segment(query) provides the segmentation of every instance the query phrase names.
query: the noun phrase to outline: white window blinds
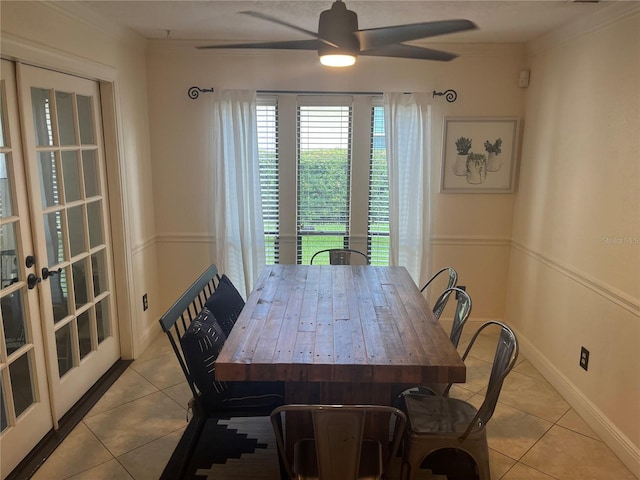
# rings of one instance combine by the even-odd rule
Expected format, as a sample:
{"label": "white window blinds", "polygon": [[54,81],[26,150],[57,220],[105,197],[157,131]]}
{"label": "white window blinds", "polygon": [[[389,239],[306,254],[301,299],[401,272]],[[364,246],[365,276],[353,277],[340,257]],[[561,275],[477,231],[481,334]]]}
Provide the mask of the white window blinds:
{"label": "white window blinds", "polygon": [[351,172],[351,104],[340,104],[328,98],[322,98],[316,102],[310,97],[304,104],[299,104],[297,121],[298,133],[297,172],[298,176],[297,221],[297,263],[308,264],[312,255],[317,251],[328,248],[348,248],[349,234],[349,215]]}
{"label": "white window blinds", "polygon": [[266,265],[279,263],[279,207],[280,203],[279,194],[279,168],[277,102],[275,97],[259,97],[257,103],[258,152],[259,158],[261,194],[264,230]]}
{"label": "white window blinds", "polygon": [[384,109],[381,105],[372,107],[371,136],[371,146],[369,178],[368,219],[368,229],[367,236],[369,256],[373,265],[389,265],[389,190],[384,123]]}

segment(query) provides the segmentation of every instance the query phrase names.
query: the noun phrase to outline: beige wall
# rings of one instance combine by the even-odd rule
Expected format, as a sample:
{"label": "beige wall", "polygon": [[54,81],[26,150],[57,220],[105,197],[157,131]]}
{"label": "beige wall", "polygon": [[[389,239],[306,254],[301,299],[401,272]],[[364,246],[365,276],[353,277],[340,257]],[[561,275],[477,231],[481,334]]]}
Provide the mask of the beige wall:
{"label": "beige wall", "polygon": [[[525,125],[519,187],[515,206],[507,320],[515,325],[524,343],[524,353],[554,384],[636,473],[640,474],[640,159],[640,20],[637,12],[578,36],[541,47],[530,55],[531,84],[527,91]],[[589,371],[585,372],[578,365],[581,345],[590,351]]]}
{"label": "beige wall", "polygon": [[[71,13],[62,11],[65,2],[53,5],[39,2],[16,2],[4,1],[0,3],[1,13],[2,56],[9,58],[109,82],[115,92],[115,109],[118,125],[115,153],[108,158],[110,192],[117,197],[112,204],[112,224],[116,265],[116,289],[120,292],[118,313],[123,336],[123,356],[127,358],[140,353],[157,332],[157,319],[160,315],[157,288],[156,256],[148,120],[147,87],[145,60],[146,40],[101,23],[80,21],[75,15],[81,13],[81,5],[74,6]],[[141,299],[144,292],[149,292],[150,309],[143,313]]]}
{"label": "beige wall", "polygon": [[433,268],[451,264],[460,268],[460,280],[477,300],[474,307],[474,318],[503,318],[508,267],[514,194],[474,195],[439,194],[443,116],[523,116],[524,91],[517,86],[518,73],[525,64],[525,47],[514,45],[442,45],[462,55],[451,63],[363,58],[350,70],[332,70],[320,66],[316,55],[310,52],[240,53],[196,50],[194,42],[156,41],[150,43],[148,65],[150,117],[157,233],[160,264],[162,296],[168,300],[175,297],[209,262],[214,261],[210,218],[215,205],[208,201],[210,186],[210,151],[212,94],[203,93],[196,101],[187,97],[187,89],[194,84],[202,88],[319,91],[430,91],[452,88],[458,92],[458,101],[450,105],[442,98],[433,99],[432,183],[435,187]]}

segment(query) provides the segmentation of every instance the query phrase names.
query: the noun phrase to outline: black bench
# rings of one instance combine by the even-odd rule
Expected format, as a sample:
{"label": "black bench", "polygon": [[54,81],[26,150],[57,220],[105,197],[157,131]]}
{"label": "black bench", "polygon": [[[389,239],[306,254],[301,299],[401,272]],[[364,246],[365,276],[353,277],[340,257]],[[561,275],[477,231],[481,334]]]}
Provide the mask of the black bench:
{"label": "black bench", "polygon": [[282,404],[284,400],[284,385],[279,382],[220,382],[215,379],[215,360],[244,303],[228,278],[220,275],[216,266],[211,264],[200,276],[160,318],[161,327],[167,335],[193,395],[189,405],[193,416],[165,469],[161,478],[174,480],[182,477],[198,441],[206,421],[212,419],[226,419],[234,417],[269,416],[274,408]]}

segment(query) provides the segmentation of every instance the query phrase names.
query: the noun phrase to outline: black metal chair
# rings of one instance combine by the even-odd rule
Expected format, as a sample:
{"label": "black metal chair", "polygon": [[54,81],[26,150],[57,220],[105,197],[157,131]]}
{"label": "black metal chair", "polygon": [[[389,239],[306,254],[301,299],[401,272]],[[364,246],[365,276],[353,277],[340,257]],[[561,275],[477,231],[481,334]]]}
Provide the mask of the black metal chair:
{"label": "black metal chair", "polygon": [[[464,361],[480,333],[487,327],[494,325],[500,327],[500,334],[497,342],[495,355],[484,401],[478,409],[464,401],[444,396],[409,394],[404,396],[402,407],[407,416],[407,427],[404,440],[403,457],[403,469],[409,468],[408,477],[402,478],[416,479],[422,462],[431,454],[441,449],[456,449],[464,451],[474,460],[480,480],[490,480],[489,456],[486,432],[486,426],[494,413],[504,380],[515,364],[518,356],[518,344],[515,334],[507,325],[496,321],[489,321],[482,325],[473,336],[463,355]],[[451,384],[446,388],[448,394]]]}
{"label": "black metal chair", "polygon": [[363,262],[368,265],[370,264],[370,259],[366,254],[358,250],[350,249],[325,249],[317,252],[311,257],[310,264],[313,265],[316,257],[327,252],[329,255],[329,264],[334,265],[351,265],[351,256],[354,255],[358,257]]}
{"label": "black metal chair", "polygon": [[[163,474],[162,479],[174,479],[181,478],[196,445],[207,419],[226,419],[234,417],[269,416],[274,408],[284,403],[284,384],[280,382],[218,382],[215,377],[215,361],[226,339],[223,328],[205,305],[219,288],[224,289],[225,282],[219,274],[216,265],[211,265],[201,275],[162,316],[159,321],[163,330],[167,335],[192,393],[193,397],[189,403],[193,416]],[[228,326],[231,322],[223,320],[222,325]],[[230,302],[222,306],[234,304]]]}

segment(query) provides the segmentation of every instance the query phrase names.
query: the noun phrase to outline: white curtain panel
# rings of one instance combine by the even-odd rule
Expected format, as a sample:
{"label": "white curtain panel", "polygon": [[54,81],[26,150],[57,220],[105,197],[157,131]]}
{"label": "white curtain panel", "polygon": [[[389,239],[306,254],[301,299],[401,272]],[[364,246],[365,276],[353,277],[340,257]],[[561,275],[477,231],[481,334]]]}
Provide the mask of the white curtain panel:
{"label": "white curtain panel", "polygon": [[216,263],[220,271],[227,274],[242,293],[244,288],[245,298],[251,290],[265,264],[265,251],[260,188],[255,91],[243,91],[227,90],[214,93],[214,136],[213,153],[215,184],[215,204],[212,208],[215,217]]}
{"label": "white curtain panel", "polygon": [[385,110],[385,123],[389,186],[390,265],[405,266],[416,283],[420,285],[426,280],[429,270],[430,248],[430,177],[431,165],[430,142],[430,111],[429,98],[426,93],[405,94],[401,93],[385,93],[383,97]]}

